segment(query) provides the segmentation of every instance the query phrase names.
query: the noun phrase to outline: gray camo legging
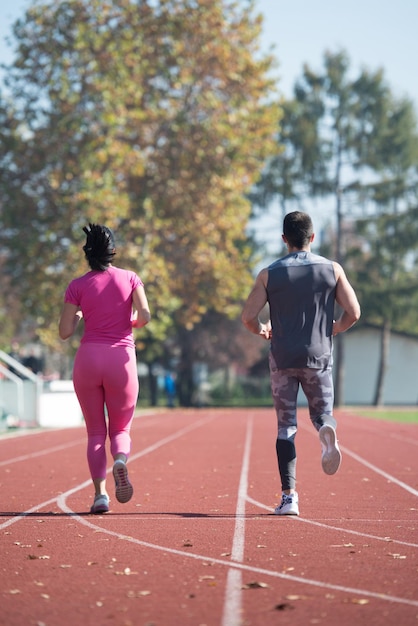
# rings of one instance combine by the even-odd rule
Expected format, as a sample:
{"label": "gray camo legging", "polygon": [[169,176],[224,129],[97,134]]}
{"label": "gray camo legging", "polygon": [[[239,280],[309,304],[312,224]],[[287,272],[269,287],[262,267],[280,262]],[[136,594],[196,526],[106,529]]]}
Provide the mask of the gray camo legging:
{"label": "gray camo legging", "polygon": [[336,428],[336,422],[333,416],[334,391],[331,366],[325,369],[304,368],[278,369],[271,351],[269,358],[271,388],[274,405],[276,411],[278,428],[276,447],[279,471],[283,490],[295,489],[296,483],[296,458],[295,437],[297,430],[297,399],[299,387],[302,387],[308,402],[310,419],[317,432],[323,424],[328,424]]}

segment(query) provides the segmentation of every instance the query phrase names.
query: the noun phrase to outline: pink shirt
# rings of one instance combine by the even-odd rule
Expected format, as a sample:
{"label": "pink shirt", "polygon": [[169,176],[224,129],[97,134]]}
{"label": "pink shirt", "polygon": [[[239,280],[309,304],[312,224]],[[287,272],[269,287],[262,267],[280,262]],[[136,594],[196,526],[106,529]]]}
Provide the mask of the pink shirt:
{"label": "pink shirt", "polygon": [[91,271],[71,281],[65,293],[65,301],[79,307],[82,311],[85,325],[84,333],[80,343],[99,343],[111,345],[134,346],[131,318],[132,314],[132,293],[138,286],[142,286],[143,282],[134,272],[111,266],[105,271]]}

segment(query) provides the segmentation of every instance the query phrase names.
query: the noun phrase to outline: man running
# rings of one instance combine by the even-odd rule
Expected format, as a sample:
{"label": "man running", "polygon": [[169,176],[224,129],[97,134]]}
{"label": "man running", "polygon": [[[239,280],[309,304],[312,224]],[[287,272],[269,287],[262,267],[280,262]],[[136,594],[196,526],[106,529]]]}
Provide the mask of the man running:
{"label": "man running", "polygon": [[[272,395],[278,423],[276,450],[282,489],[282,500],[275,510],[276,515],[299,515],[296,487],[296,460],[295,437],[297,430],[297,396],[300,385],[307,398],[311,422],[318,432],[322,450],[322,469],[328,475],[336,474],[341,462],[341,455],[336,436],[336,421],[333,415],[334,390],[332,375],[332,337],[350,328],[360,318],[360,307],[357,297],[340,264],[311,252],[311,245],[314,239],[313,225],[310,215],[295,210],[284,217],[282,238],[288,248],[288,254],[260,272],[244,306],[242,314],[242,322],[251,332],[271,341],[269,360]],[[262,323],[258,316],[268,302],[271,316],[267,323]],[[342,312],[338,319],[334,320],[335,302],[341,307]]]}

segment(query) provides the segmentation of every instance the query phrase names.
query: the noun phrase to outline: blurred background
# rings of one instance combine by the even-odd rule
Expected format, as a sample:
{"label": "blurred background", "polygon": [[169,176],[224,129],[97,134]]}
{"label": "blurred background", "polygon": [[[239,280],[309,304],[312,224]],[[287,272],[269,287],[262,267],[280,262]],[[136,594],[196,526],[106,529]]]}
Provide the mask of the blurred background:
{"label": "blurred background", "polygon": [[336,405],[417,405],[418,343],[418,130],[416,112],[418,88],[415,78],[417,4],[411,0],[354,2],[341,6],[328,1],[284,3],[265,0],[69,0],[61,2],[18,0],[0,10],[0,422],[7,427],[81,420],[71,384],[72,364],[82,330],[69,343],[58,340],[57,325],[67,282],[86,271],[83,226],[89,222],[103,223],[114,230],[117,244],[116,264],[136,271],[144,280],[153,316],[150,326],[135,332],[141,392],[139,406],[228,406],[271,405],[267,359],[268,345],[242,328],[240,313],[257,271],[285,253],[280,242],[283,215],[295,209],[311,213],[316,231],[315,250],[342,263],[362,302],[362,321],[335,343]]}

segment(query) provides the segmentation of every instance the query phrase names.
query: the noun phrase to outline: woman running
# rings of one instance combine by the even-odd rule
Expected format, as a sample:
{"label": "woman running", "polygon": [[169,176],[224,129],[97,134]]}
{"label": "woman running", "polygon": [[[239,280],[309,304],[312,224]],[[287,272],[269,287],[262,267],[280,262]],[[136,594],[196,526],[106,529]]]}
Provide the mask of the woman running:
{"label": "woman running", "polygon": [[109,498],[106,488],[106,439],[109,434],[111,453],[114,461],[113,470],[116,499],[123,504],[132,498],[133,488],[129,480],[126,464],[130,453],[131,444],[130,431],[139,392],[135,347],[132,331],[133,326],[139,328],[149,323],[151,317],[143,282],[134,272],[113,266],[112,262],[116,253],[113,232],[104,225],[90,224],[82,229],[86,234],[86,242],[83,249],[91,271],[71,281],[66,290],[59,326],[59,335],[64,341],[73,335],[81,318],[85,321],[84,332],[74,361],[73,374],[74,387],[85,420],[88,440],[87,447],[87,459],[95,491],[91,513],[98,514],[109,512]]}

